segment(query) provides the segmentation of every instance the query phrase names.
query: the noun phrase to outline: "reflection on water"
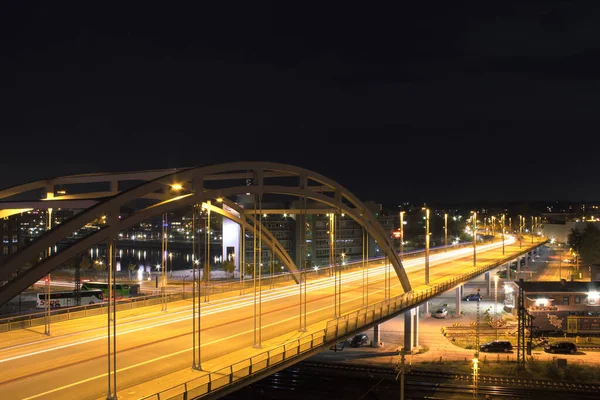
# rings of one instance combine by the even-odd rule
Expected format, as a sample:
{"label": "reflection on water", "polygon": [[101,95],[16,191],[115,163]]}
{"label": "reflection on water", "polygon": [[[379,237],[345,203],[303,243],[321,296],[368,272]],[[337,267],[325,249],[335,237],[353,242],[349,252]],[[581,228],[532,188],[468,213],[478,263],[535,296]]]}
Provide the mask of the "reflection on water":
{"label": "reflection on water", "polygon": [[[135,269],[142,269],[148,272],[160,270],[161,264],[161,250],[155,249],[117,248],[116,261],[117,259],[117,270],[127,270],[130,265],[135,265]],[[181,250],[167,251],[165,253],[168,270],[180,270],[192,268],[193,255],[191,251]],[[103,247],[95,247],[90,249],[90,255],[92,262],[99,262],[106,263],[107,257],[107,250],[104,245]],[[217,257],[221,255],[221,253],[210,252]],[[215,260],[211,260],[212,265]],[[203,257],[201,257],[200,263]]]}

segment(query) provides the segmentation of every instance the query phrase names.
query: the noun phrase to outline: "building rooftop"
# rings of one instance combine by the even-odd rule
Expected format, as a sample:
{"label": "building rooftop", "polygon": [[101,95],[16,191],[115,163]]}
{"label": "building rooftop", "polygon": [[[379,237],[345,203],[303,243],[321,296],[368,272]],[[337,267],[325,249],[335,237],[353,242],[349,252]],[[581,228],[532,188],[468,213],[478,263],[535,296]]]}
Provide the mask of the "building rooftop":
{"label": "building rooftop", "polygon": [[563,292],[579,293],[600,292],[600,281],[588,282],[582,282],[578,281],[572,282],[564,280],[558,281],[530,281],[526,282],[514,281],[517,285],[522,287],[525,293],[540,293]]}

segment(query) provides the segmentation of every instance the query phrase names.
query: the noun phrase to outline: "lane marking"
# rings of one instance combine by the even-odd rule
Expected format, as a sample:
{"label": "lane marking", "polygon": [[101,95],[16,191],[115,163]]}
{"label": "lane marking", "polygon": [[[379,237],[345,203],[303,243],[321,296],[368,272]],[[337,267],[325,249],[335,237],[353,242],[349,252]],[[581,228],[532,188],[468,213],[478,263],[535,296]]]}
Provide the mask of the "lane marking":
{"label": "lane marking", "polygon": [[[28,353],[0,360],[0,363],[7,362],[23,358],[92,342],[92,341],[101,340],[106,336],[100,335],[89,339]],[[230,311],[250,305],[251,303],[250,294],[247,298],[241,303],[236,299],[228,300],[219,304],[204,306],[208,307],[212,306],[212,309],[201,315],[210,315],[226,311]],[[170,319],[164,322],[132,329],[117,333],[117,336],[138,332],[142,330],[163,326],[188,320],[193,317],[187,317],[176,319]],[[294,288],[284,287],[282,288],[277,288],[277,291],[282,293],[269,293],[264,301],[267,302],[295,295]],[[320,282],[316,282],[307,289],[308,292],[325,289],[334,285],[330,282],[327,282],[327,277],[323,277]],[[362,271],[355,271],[345,275],[352,277],[356,277],[356,279],[349,279],[346,283],[353,282],[362,278]],[[385,266],[371,267],[371,272],[376,271],[376,276],[385,274]],[[481,246],[487,251],[501,246],[502,242]],[[415,259],[409,260],[414,268],[421,259]],[[436,261],[441,264],[443,258],[447,258],[448,254],[443,254]],[[453,252],[462,252],[465,250],[470,254],[470,249],[458,249]],[[176,314],[187,312],[190,309],[186,309],[177,312]],[[234,307],[227,307],[232,303],[236,303]],[[147,319],[155,319],[160,316],[154,316]],[[396,283],[393,287],[399,286]],[[135,322],[145,322],[143,320]],[[133,321],[128,323],[134,323]]]}

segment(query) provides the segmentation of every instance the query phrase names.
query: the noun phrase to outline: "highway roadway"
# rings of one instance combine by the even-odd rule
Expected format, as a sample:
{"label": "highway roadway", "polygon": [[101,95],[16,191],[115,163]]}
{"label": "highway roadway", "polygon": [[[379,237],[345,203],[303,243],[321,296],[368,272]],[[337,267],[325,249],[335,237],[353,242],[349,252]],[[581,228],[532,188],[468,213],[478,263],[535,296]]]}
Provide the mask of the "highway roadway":
{"label": "highway roadway", "polygon": [[[93,399],[106,398],[107,368],[106,316],[95,316],[53,324],[51,337],[43,335],[43,327],[2,333],[0,363],[3,373],[0,379],[1,399]],[[120,392],[126,393],[128,388],[182,369],[189,369],[192,363],[192,309],[191,300],[168,303],[166,313],[157,306],[119,312],[117,316],[117,384]],[[254,293],[242,295],[237,292],[212,297],[210,302],[201,304],[202,343],[201,348],[203,362],[221,357],[239,349],[250,348],[254,345]],[[296,285],[287,284],[262,291],[262,340],[284,336],[291,340],[299,337],[299,291]],[[334,318],[332,277],[319,276],[307,283],[307,325]],[[472,266],[472,248],[462,248],[430,256],[430,282],[446,280]],[[363,307],[363,270],[359,268],[343,273],[342,286],[342,312],[347,313]],[[384,299],[384,279],[386,266],[380,265],[368,269],[368,303],[372,304]],[[403,262],[413,289],[424,287],[424,258],[415,258]],[[502,257],[502,241],[496,243],[477,246],[477,263],[486,263]],[[519,244],[511,237],[507,237],[505,243],[506,255],[519,252]],[[391,297],[403,293],[398,279],[393,276],[391,282]],[[224,360],[230,364],[239,360]],[[390,265],[389,272],[395,273]]]}

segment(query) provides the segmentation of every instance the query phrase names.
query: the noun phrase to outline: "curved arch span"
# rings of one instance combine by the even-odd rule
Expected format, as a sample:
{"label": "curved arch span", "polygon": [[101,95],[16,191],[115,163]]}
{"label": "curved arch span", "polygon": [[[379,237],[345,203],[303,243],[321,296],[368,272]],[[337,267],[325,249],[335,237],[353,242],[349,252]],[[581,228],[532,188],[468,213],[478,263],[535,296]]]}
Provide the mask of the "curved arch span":
{"label": "curved arch span", "polygon": [[[243,194],[281,194],[302,197],[328,206],[350,217],[363,227],[375,239],[382,250],[388,257],[405,292],[411,291],[411,287],[406,273],[385,232],[371,211],[347,189],[325,176],[299,167],[269,162],[237,162],[182,169],[167,175],[162,175],[138,186],[109,197],[50,230],[28,245],[12,255],[0,265],[0,281],[6,282],[0,289],[0,304],[4,303],[73,257],[102,241],[116,237],[119,232],[147,219],[173,209],[228,196]],[[107,216],[105,227],[83,238],[17,275],[17,271],[27,262],[86,224],[102,216]],[[123,219],[118,218],[120,207],[134,200],[156,193],[161,191],[167,199],[136,212]],[[264,184],[265,179],[286,179],[293,178],[298,182],[292,185],[274,184]],[[213,188],[205,184],[215,181],[233,181],[234,186]],[[170,194],[168,188],[176,182],[187,192],[180,195]],[[252,178],[252,186],[235,185],[242,178]]]}

